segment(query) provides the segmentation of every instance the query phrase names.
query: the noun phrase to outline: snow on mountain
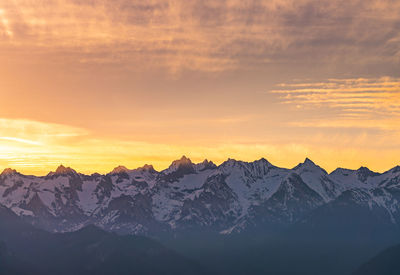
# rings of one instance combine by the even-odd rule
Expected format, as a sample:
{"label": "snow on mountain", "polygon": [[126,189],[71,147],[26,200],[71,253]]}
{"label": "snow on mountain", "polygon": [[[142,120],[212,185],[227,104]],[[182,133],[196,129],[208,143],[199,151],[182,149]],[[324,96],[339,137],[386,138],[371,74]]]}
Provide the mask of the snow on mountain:
{"label": "snow on mountain", "polygon": [[253,214],[256,220],[260,220],[265,223],[293,223],[300,219],[304,215],[324,203],[324,199],[314,190],[309,187],[297,173],[292,172],[283,179],[276,192],[267,200],[263,204],[253,207]]}
{"label": "snow on mountain", "polygon": [[377,186],[376,181],[380,174],[372,171],[365,167],[361,167],[357,170],[355,170],[340,168],[338,168],[331,173],[330,176],[334,181],[339,183],[345,190],[356,188],[366,189],[370,189]]}
{"label": "snow on mountain", "polygon": [[313,162],[310,159],[306,158],[306,160],[298,165],[293,169],[302,179],[309,187],[315,191],[327,202],[333,199],[339,195],[343,190],[340,185],[331,179],[325,170],[318,166]]}
{"label": "snow on mountain", "polygon": [[68,167],[60,166],[54,171],[43,177],[25,176],[12,169],[5,169],[0,175],[0,203],[33,224],[51,231],[70,231],[91,223],[112,231],[135,234],[150,234],[194,228],[226,233],[239,232],[255,226],[285,225],[297,222],[303,217],[323,205],[340,200],[342,205],[356,202],[372,211],[384,211],[392,224],[400,221],[400,214],[398,203],[400,199],[400,168],[396,167],[382,174],[375,173],[364,167],[354,170],[339,168],[330,174],[308,159],[291,169],[280,168],[273,165],[265,159],[248,162],[229,159],[218,166],[207,160],[196,164],[184,156],[171,164],[169,168],[159,172],[149,165],[130,170],[123,166],[118,166],[106,175],[95,174],[83,175]]}
{"label": "snow on mountain", "polygon": [[190,159],[185,156],[182,156],[182,158],[178,160],[173,161],[171,165],[166,169],[162,171],[163,174],[168,175],[180,171],[189,173],[194,172],[194,166],[195,166]]}

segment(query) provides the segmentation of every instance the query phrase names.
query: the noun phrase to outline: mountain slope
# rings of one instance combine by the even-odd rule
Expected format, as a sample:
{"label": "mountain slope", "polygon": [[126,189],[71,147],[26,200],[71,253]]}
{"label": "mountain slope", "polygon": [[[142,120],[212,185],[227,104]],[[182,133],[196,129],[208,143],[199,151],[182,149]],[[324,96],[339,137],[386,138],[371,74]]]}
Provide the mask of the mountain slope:
{"label": "mountain slope", "polygon": [[357,275],[379,275],[383,274],[388,275],[394,275],[399,274],[400,266],[400,244],[386,249],[371,259],[360,267],[357,271],[352,274]]}
{"label": "mountain slope", "polygon": [[127,274],[200,274],[205,271],[201,266],[166,248],[157,242],[144,237],[132,236],[121,236],[104,231],[92,225],[75,232],[53,234],[35,228],[23,221],[8,209],[0,207],[0,237],[3,241],[1,246],[0,253],[3,257],[0,266],[1,274]]}

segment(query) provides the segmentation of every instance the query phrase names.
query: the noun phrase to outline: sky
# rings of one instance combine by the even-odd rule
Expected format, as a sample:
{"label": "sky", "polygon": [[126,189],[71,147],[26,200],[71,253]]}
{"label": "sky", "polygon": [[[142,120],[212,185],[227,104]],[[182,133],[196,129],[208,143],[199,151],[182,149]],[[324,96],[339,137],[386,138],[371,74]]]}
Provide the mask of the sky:
{"label": "sky", "polygon": [[10,167],[27,174],[44,175],[62,164],[84,173],[107,172],[119,164],[134,168],[151,163],[159,171],[184,154],[197,163],[206,158],[218,164],[229,158],[250,161],[264,157],[274,165],[291,168],[308,157],[328,171],[341,167],[356,169],[363,165],[380,173],[400,164],[400,0],[319,0],[213,0],[0,0],[0,169]]}

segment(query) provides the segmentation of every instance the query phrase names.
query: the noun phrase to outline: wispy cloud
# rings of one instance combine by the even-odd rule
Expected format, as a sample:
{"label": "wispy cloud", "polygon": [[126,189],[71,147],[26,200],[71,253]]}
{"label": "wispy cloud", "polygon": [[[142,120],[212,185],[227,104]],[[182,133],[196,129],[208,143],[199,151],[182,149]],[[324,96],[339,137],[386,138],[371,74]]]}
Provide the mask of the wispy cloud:
{"label": "wispy cloud", "polygon": [[10,141],[34,145],[41,145],[50,144],[59,140],[64,140],[70,138],[74,138],[87,135],[90,133],[86,130],[81,128],[60,124],[43,122],[26,119],[18,119],[0,118],[0,140],[6,141]]}
{"label": "wispy cloud", "polygon": [[0,137],[0,140],[11,141],[13,141],[26,144],[35,145],[41,145],[41,143],[36,141],[25,139],[13,137]]}
{"label": "wispy cloud", "polygon": [[[330,110],[333,121],[325,121],[321,123],[310,122],[316,125],[331,125],[347,127],[351,126],[356,127],[379,127],[395,129],[400,122],[400,78],[383,77],[368,79],[330,79],[326,82],[310,83],[288,83],[280,84],[278,89],[270,91],[279,96],[281,103],[290,105],[297,109],[310,110],[314,111],[319,110],[329,114]],[[311,124],[304,120],[303,125]]]}

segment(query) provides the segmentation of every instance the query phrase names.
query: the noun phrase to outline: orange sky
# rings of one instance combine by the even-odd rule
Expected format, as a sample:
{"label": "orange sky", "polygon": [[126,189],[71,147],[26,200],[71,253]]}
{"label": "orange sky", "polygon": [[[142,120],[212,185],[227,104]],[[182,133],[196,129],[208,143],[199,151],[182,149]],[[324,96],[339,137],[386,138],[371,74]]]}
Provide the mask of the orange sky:
{"label": "orange sky", "polygon": [[43,175],[62,163],[82,172],[107,172],[121,163],[131,169],[151,162],[158,170],[167,167],[171,161],[185,155],[197,161],[207,158],[219,163],[230,157],[249,161],[264,157],[277,166],[291,167],[308,157],[329,171],[337,167],[357,168],[363,165],[377,171],[384,171],[400,163],[400,2],[387,0],[343,1],[277,0],[271,1],[249,0],[192,0],[188,1],[168,0],[139,1],[115,0],[0,0],[0,168],[12,167],[22,172]]}

